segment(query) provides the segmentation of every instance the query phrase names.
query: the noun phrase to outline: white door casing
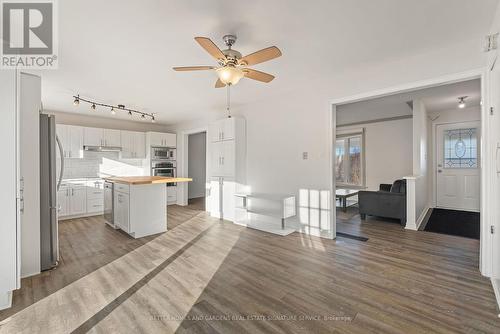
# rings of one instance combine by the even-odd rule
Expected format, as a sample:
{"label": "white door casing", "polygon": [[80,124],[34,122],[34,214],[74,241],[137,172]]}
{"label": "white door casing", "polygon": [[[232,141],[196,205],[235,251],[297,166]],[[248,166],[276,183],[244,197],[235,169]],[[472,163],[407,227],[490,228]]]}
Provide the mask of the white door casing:
{"label": "white door casing", "polygon": [[467,122],[444,124],[436,126],[436,191],[437,207],[451,209],[479,212],[480,208],[480,121]]}

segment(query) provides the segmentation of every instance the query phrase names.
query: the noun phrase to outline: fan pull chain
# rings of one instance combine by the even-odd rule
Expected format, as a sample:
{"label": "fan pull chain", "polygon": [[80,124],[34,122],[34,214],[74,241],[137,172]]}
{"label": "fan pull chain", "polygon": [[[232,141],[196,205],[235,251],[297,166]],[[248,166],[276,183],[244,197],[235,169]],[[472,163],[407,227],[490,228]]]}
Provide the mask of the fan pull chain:
{"label": "fan pull chain", "polygon": [[228,118],[231,118],[230,101],[230,86],[232,85],[228,84],[227,87],[227,106]]}

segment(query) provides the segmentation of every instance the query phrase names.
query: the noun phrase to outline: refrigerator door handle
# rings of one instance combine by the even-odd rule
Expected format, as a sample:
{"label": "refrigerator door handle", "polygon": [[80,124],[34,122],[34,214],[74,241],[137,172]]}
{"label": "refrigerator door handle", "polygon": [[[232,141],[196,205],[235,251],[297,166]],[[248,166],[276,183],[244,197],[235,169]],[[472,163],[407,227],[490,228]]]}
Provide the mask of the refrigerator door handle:
{"label": "refrigerator door handle", "polygon": [[56,142],[58,146],[60,153],[60,157],[61,161],[60,166],[60,170],[59,177],[57,185],[57,191],[59,191],[62,181],[63,177],[64,163],[64,157],[63,148],[58,136],[56,134]]}

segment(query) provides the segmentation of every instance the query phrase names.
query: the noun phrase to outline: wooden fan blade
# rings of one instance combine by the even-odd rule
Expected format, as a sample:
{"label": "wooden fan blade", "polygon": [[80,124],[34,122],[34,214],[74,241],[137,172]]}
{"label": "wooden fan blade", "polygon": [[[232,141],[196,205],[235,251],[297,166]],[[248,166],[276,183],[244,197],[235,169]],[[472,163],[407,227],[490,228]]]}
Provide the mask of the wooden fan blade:
{"label": "wooden fan blade", "polygon": [[212,42],[209,38],[203,37],[195,37],[195,39],[211,56],[217,60],[221,60],[219,59],[225,60],[226,58],[224,54],[222,52],[216,45],[216,44]]}
{"label": "wooden fan blade", "polygon": [[251,69],[244,69],[243,72],[245,73],[245,77],[255,80],[263,82],[268,83],[274,79],[275,78],[273,75],[259,71]]}
{"label": "wooden fan blade", "polygon": [[216,82],[215,87],[216,88],[221,88],[226,86],[219,78]]}
{"label": "wooden fan blade", "polygon": [[211,70],[216,68],[212,66],[190,66],[188,67],[173,67],[173,70],[178,71],[192,71],[207,70]]}
{"label": "wooden fan blade", "polygon": [[266,48],[248,55],[240,59],[238,63],[248,65],[253,65],[261,63],[281,56],[282,54],[280,50],[275,46],[271,46],[271,47]]}

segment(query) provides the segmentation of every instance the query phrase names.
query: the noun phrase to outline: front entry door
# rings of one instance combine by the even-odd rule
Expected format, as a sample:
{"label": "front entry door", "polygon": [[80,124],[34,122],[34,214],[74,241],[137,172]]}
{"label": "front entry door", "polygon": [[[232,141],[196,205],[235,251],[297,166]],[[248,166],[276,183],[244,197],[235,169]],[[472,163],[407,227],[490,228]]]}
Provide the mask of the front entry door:
{"label": "front entry door", "polygon": [[437,169],[436,173],[437,197],[437,207],[460,210],[480,212],[480,159],[479,155],[480,151],[480,122],[465,122],[461,123],[446,124],[437,126],[436,137]]}

